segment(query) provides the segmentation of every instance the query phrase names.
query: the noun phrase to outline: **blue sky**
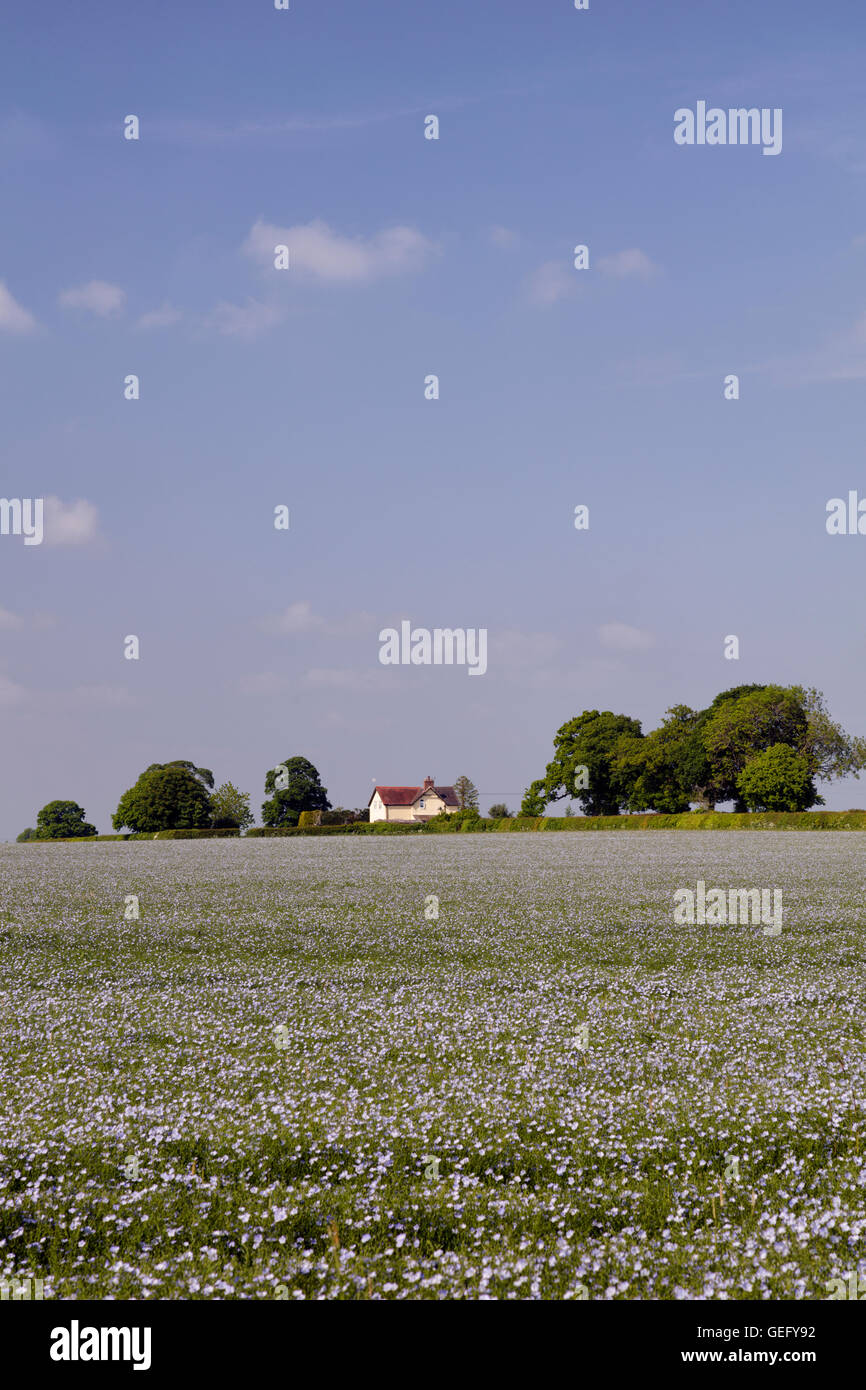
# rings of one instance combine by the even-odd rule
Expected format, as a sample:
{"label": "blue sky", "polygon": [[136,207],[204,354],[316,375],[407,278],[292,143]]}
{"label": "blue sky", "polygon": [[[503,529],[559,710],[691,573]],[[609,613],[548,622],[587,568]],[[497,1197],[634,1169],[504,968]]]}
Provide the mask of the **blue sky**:
{"label": "blue sky", "polygon": [[[866,735],[861,597],[866,538],[826,535],[826,501],[866,487],[862,422],[866,369],[866,114],[862,4],[646,5],[597,0],[580,13],[563,0],[396,3],[190,4],[6,6],[0,70],[2,496],[51,498],[45,544],[0,535],[0,697],[4,734],[0,838],[12,838],[50,798],[75,798],[103,831],[122,792],[150,762],[189,757],[250,792],[258,814],[266,769],[298,752],[315,761],[334,804],[365,805],[373,783],[449,782],[466,771],[488,800],[516,801],[549,760],[555,728],[585,708],[613,708],[654,727],[672,703],[705,706],[720,689],[754,679],[818,685],[846,729]],[[488,671],[380,666],[378,631],[404,618],[421,627],[487,627]],[[673,112],[697,104],[783,108],[783,149],[676,146]],[[853,781],[824,790],[829,807],[866,806],[866,790]],[[294,249],[292,269],[278,273],[266,251],[278,235]],[[574,531],[574,506],[590,506],[590,531]],[[740,400],[723,399],[726,374],[740,375]],[[725,635],[739,635],[741,660],[724,660]],[[590,269],[573,269],[575,244],[590,246]],[[276,505],[290,506],[290,531],[273,529]],[[140,637],[140,661],[124,660],[125,635]],[[140,140],[122,139],[127,114],[140,117]],[[140,376],[141,399],[123,399],[127,374]],[[424,140],[426,115],[439,116],[440,140]],[[440,376],[440,400],[423,398],[429,373]]]}

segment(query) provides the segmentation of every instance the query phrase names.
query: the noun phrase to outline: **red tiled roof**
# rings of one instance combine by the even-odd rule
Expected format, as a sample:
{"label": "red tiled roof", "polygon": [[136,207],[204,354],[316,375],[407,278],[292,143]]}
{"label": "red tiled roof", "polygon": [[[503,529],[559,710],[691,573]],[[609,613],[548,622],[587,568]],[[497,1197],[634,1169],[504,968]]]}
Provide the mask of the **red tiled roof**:
{"label": "red tiled roof", "polygon": [[457,806],[458,802],[455,791],[453,786],[449,787],[389,786],[376,786],[370,798],[368,805],[372,802],[373,797],[377,792],[385,806],[411,806],[417,798],[425,792],[438,795],[447,806]]}
{"label": "red tiled roof", "polygon": [[451,806],[458,806],[458,800],[453,786],[446,787],[438,786],[433,789],[435,793],[439,795],[446,805]]}
{"label": "red tiled roof", "polygon": [[419,791],[419,786],[376,786],[370,800],[371,801],[377,792],[384,804],[389,805],[407,806],[411,805]]}

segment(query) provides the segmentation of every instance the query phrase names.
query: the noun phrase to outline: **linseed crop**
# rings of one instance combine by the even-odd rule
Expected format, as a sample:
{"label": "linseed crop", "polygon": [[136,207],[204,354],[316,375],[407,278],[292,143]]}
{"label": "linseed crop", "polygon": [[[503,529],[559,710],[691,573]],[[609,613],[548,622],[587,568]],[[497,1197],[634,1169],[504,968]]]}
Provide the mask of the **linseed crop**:
{"label": "linseed crop", "polygon": [[[532,835],[0,846],[0,1107],[0,1276],[43,1278],[45,1298],[828,1298],[827,1281],[866,1271],[866,1131],[863,868],[866,834],[656,832],[650,834]],[[774,939],[753,926],[674,926],[673,892],[697,883],[782,889],[785,925]],[[139,899],[139,919],[124,916],[129,894]],[[439,897],[438,918],[424,917],[429,894]]]}

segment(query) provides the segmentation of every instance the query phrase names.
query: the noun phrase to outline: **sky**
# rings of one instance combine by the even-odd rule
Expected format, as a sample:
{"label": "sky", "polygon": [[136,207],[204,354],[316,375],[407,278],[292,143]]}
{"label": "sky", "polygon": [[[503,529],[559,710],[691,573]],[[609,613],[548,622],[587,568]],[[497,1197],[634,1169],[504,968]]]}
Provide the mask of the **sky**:
{"label": "sky", "polygon": [[[316,764],[333,805],[365,806],[374,784],[452,783],[460,773],[513,810],[550,758],[556,728],[585,709],[614,709],[654,728],[674,703],[704,708],[720,690],[752,680],[818,686],[844,728],[865,735],[862,594],[866,536],[827,534],[827,501],[865,488],[863,409],[866,378],[866,20],[860,0],[673,3],[466,0],[294,0],[281,12],[269,0],[36,6],[7,0],[0,63],[0,496],[44,500],[44,542],[0,534],[0,839],[14,839],[49,799],[74,799],[103,833],[121,795],[150,763],[186,758],[249,793],[258,818],[267,770],[299,753]],[[416,628],[487,629],[487,667],[381,665],[379,631],[407,620]],[[675,112],[698,105],[782,110],[782,150],[674,142]],[[821,788],[829,808],[866,807],[866,787],[852,779]],[[289,246],[289,269],[274,268],[275,246]],[[724,657],[727,636],[739,637],[739,660]],[[588,246],[589,267],[575,269],[575,246]],[[138,116],[138,140],[123,137],[127,116]],[[739,399],[725,399],[728,375],[739,377]],[[573,525],[579,505],[589,507],[589,529]],[[289,507],[288,530],[273,525],[278,506]]]}

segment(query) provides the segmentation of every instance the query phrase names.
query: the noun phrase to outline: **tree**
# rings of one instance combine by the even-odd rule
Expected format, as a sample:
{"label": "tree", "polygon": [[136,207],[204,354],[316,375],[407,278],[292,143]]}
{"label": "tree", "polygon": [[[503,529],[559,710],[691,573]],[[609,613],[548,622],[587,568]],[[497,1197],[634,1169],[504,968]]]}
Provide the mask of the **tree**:
{"label": "tree", "polygon": [[460,810],[468,808],[478,809],[479,801],[478,791],[468,776],[462,774],[455,780],[454,788]]}
{"label": "tree", "polygon": [[250,799],[249,794],[242,793],[229,782],[221,785],[211,796],[212,815],[214,828],[238,828],[242,830],[254,823],[254,816],[250,809],[249,803]]}
{"label": "tree", "polygon": [[27,842],[39,838],[35,829],[36,828],[25,828],[16,838],[17,842]]}
{"label": "tree", "polygon": [[609,712],[587,711],[560,727],[554,741],[555,754],[543,778],[534,781],[524,794],[520,815],[542,816],[548,803],[566,797],[579,799],[586,815],[615,814],[620,808],[678,813],[695,801],[713,810],[717,802],[733,801],[736,810],[747,808],[739,778],[755,757],[781,744],[804,760],[810,785],[805,788],[792,762],[775,754],[761,775],[787,779],[790,785],[778,795],[799,801],[817,794],[811,779],[855,775],[866,768],[866,738],[850,736],[829,716],[822,693],[812,687],[744,684],[719,693],[708,708],[698,711],[679,704],[668,710],[659,728],[644,736],[638,721]]}
{"label": "tree", "polygon": [[857,778],[866,765],[866,739],[848,735],[830,718],[822,692],[816,689],[791,686],[789,691],[800,703],[806,718],[807,726],[803,750],[812,765],[813,773],[824,780],[851,775]]}
{"label": "tree", "polygon": [[545,793],[545,779],[536,779],[524,793],[519,812],[520,817],[536,817],[543,816],[548,799]]}
{"label": "tree", "polygon": [[152,764],[145,772],[150,772],[160,770],[166,767],[176,767],[184,769],[203,783],[210,791],[214,787],[214,775],[210,770],[203,768],[198,768],[189,760],[174,760],[167,764]]}
{"label": "tree", "polygon": [[[778,686],[769,685],[718,703],[718,696],[713,710],[703,727],[702,738],[709,757],[711,778],[719,793],[717,799],[723,801],[733,800],[738,809],[744,806],[737,783],[746,763],[757,754],[776,744],[783,744],[805,753],[807,745],[808,719],[801,700],[794,691]],[[810,774],[816,769],[810,765]]]}
{"label": "tree", "polygon": [[119,830],[125,826],[133,831],[149,832],[167,829],[204,828],[210,826],[212,816],[211,799],[201,774],[207,771],[194,769],[192,764],[176,762],[164,765],[154,764],[141,775],[134,786],[123,794],[113,817],[114,829]]}
{"label": "tree", "polygon": [[488,816],[493,819],[501,819],[510,818],[511,814],[507,807],[504,803],[496,803],[489,808]]}
{"label": "tree", "polygon": [[326,790],[322,785],[318,771],[309,760],[301,756],[294,756],[268,771],[265,780],[265,791],[272,794],[270,799],[262,804],[262,819],[265,826],[280,826],[297,824],[299,813],[306,810],[323,811],[331,809]]}
{"label": "tree", "polygon": [[704,777],[704,769],[707,759],[699,738],[701,716],[686,705],[671,708],[659,728],[645,736],[623,735],[617,744],[614,759],[615,780],[622,790],[628,810],[634,811],[646,810],[675,814],[688,810],[691,800],[696,798],[697,785]]}
{"label": "tree", "polygon": [[[561,726],[554,738],[554,758],[547,766],[545,777],[532,784],[524,798],[522,814],[542,814],[546,803],[567,797],[579,801],[585,815],[617,814],[628,799],[628,785],[617,766],[617,757],[622,751],[620,743],[624,736],[634,739],[642,739],[640,722],[626,716],[594,710],[585,712]],[[528,809],[539,805],[542,809],[537,811]]]}
{"label": "tree", "polygon": [[757,754],[747,762],[737,781],[740,796],[749,810],[770,811],[796,811],[805,810],[816,804],[823,804],[823,799],[817,795],[807,758],[786,744],[777,743]]}
{"label": "tree", "polygon": [[84,820],[85,810],[74,801],[56,800],[46,804],[38,813],[35,839],[58,839],[95,836],[97,832],[94,826]]}

